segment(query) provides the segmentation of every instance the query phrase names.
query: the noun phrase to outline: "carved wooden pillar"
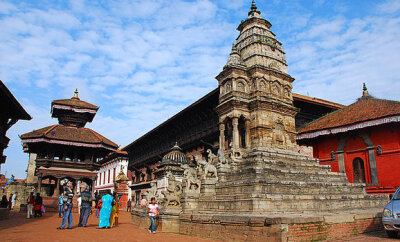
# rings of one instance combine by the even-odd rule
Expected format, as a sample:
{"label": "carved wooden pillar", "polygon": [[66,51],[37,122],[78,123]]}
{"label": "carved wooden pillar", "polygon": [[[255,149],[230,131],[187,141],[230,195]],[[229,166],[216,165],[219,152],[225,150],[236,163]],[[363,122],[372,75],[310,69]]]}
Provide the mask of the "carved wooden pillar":
{"label": "carved wooden pillar", "polygon": [[41,191],[42,180],[42,176],[40,176],[42,175],[38,176],[38,193],[42,192]]}
{"label": "carved wooden pillar", "polygon": [[233,117],[232,120],[233,132],[232,136],[233,134],[233,145],[232,147],[236,149],[240,148],[239,147],[239,136],[238,123],[238,119],[237,117]]}
{"label": "carved wooden pillar", "polygon": [[219,136],[219,149],[222,151],[226,150],[225,149],[225,125],[224,123],[220,123],[219,126],[220,135]]}
{"label": "carved wooden pillar", "polygon": [[56,197],[59,197],[60,193],[60,189],[59,185],[60,181],[60,178],[56,178]]}
{"label": "carved wooden pillar", "polygon": [[245,135],[246,135],[245,139],[246,145],[244,146],[248,149],[252,147],[249,146],[251,145],[250,142],[250,120],[246,119],[245,122]]}

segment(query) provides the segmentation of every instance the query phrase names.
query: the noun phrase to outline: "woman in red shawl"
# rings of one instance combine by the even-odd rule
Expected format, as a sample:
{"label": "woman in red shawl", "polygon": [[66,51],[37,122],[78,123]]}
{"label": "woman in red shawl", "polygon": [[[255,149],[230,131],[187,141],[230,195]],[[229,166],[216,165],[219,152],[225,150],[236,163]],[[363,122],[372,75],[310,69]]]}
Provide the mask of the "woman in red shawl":
{"label": "woman in red shawl", "polygon": [[35,213],[34,217],[42,216],[42,209],[41,211],[42,203],[42,196],[41,198],[40,193],[37,193],[36,200],[35,198],[35,203],[34,207]]}

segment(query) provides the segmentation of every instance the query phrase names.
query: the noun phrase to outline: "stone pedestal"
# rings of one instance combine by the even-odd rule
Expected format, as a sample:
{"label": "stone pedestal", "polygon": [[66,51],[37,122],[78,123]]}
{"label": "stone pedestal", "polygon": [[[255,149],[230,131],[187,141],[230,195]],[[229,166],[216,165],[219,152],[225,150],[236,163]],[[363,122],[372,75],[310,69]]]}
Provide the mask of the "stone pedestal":
{"label": "stone pedestal", "polygon": [[156,222],[156,227],[157,231],[164,232],[168,232],[179,233],[180,231],[180,223],[179,216],[181,212],[181,208],[175,209],[169,208],[162,210]]}
{"label": "stone pedestal", "polygon": [[129,198],[128,197],[128,188],[126,180],[122,182],[118,183],[115,184],[116,191],[119,196],[120,196],[119,201],[120,199],[120,209],[122,209],[126,207],[127,202]]}

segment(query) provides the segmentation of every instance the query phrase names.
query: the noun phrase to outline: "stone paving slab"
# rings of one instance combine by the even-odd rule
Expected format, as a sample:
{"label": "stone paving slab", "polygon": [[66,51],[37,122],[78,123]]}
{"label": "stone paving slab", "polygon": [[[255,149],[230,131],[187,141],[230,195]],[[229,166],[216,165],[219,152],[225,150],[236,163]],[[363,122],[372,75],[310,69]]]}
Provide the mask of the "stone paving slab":
{"label": "stone paving slab", "polygon": [[98,219],[93,215],[90,216],[87,228],[78,228],[77,225],[79,220],[77,212],[73,214],[73,230],[59,230],[55,229],[61,224],[61,220],[56,213],[47,213],[41,218],[35,218],[27,219],[25,214],[21,213],[11,212],[9,219],[0,221],[0,241],[69,241],[67,242],[76,241],[116,241],[120,242],[129,241],[149,241],[153,242],[157,241],[176,242],[182,241],[199,242],[214,241],[210,239],[205,239],[197,237],[179,234],[163,233],[150,234],[147,230],[141,229],[131,223],[131,216],[126,212],[121,212],[120,217],[120,225],[111,229],[95,229],[98,225]]}

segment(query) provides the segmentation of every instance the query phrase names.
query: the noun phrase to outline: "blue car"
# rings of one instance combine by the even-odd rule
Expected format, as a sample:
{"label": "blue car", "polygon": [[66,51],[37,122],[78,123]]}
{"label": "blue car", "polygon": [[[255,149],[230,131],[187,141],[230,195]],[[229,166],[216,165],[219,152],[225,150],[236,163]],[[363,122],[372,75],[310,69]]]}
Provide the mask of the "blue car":
{"label": "blue car", "polygon": [[399,187],[393,196],[390,196],[391,200],[385,207],[383,211],[383,215],[382,220],[383,225],[387,234],[390,238],[397,238],[398,233],[400,230],[400,187]]}

